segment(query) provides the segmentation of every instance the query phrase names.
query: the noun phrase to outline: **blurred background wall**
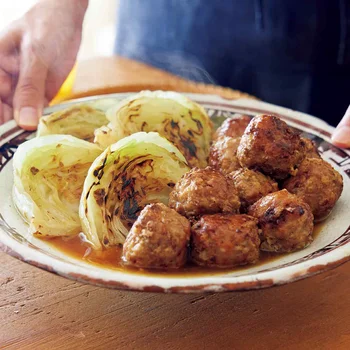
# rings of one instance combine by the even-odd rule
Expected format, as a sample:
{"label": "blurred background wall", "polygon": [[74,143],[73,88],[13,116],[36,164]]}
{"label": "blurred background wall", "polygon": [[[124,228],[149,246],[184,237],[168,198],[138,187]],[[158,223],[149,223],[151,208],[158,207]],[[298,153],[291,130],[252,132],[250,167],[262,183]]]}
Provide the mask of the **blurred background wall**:
{"label": "blurred background wall", "polygon": [[[116,18],[119,0],[90,0],[88,9],[84,23],[84,28],[83,39],[78,58],[79,60],[86,59],[96,56],[105,56],[112,55],[115,35]],[[39,0],[0,0],[0,31],[6,26],[14,20],[18,18],[31,8]]]}

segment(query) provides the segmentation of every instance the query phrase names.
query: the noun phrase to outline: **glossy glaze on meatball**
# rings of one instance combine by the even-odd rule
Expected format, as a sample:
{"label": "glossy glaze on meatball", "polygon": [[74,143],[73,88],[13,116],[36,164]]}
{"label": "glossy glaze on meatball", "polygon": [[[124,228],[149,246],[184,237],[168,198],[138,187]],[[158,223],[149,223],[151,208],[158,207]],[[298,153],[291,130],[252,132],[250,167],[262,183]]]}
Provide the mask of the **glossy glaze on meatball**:
{"label": "glossy glaze on meatball", "polygon": [[240,142],[240,138],[222,137],[213,143],[210,149],[209,160],[209,165],[214,168],[221,171],[225,174],[228,174],[240,168],[241,168],[240,164],[237,157],[237,149]]}
{"label": "glossy glaze on meatball", "polygon": [[298,166],[304,158],[304,149],[299,135],[283,121],[275,116],[267,115],[258,115],[252,119],[242,137],[237,152],[237,156],[242,167],[245,167],[258,170],[276,179],[284,179],[290,174],[295,174]]}
{"label": "glossy glaze on meatball", "polygon": [[303,146],[305,150],[305,158],[321,158],[319,153],[318,152],[316,144],[311,140],[307,138],[303,137],[301,137],[301,139]]}
{"label": "glossy glaze on meatball", "polygon": [[287,190],[301,198],[310,206],[316,221],[319,221],[326,218],[333,208],[342,193],[343,187],[343,178],[329,163],[320,158],[307,158],[300,164],[297,175],[286,180],[283,185]]}
{"label": "glossy glaze on meatball", "polygon": [[192,227],[191,252],[191,257],[194,262],[199,265],[204,266],[218,267],[222,268],[248,264],[257,262],[259,258],[259,248],[260,242],[258,228],[256,219],[247,215],[242,215],[216,214],[214,215],[205,215]]}
{"label": "glossy glaze on meatball", "polygon": [[300,198],[290,193],[286,190],[282,190],[268,195],[262,198],[250,207],[248,213],[258,219],[261,232],[261,245],[259,249],[274,252],[290,252],[302,249],[309,245],[313,239],[312,235],[314,226],[313,221],[313,216],[310,207]]}
{"label": "glossy glaze on meatball", "polygon": [[241,169],[234,172],[231,175],[238,193],[241,203],[241,212],[245,212],[249,206],[253,204],[261,198],[266,195],[270,193],[275,192],[279,190],[278,185],[274,180],[258,171],[245,168],[241,168]]}
{"label": "glossy glaze on meatball", "polygon": [[233,118],[229,118],[225,120],[222,124],[216,131],[213,137],[213,140],[217,140],[222,137],[226,137],[226,136],[234,138],[241,137],[243,134],[251,119],[249,116],[245,115],[241,115],[241,116]]}
{"label": "glossy glaze on meatball", "polygon": [[187,257],[187,249],[190,237],[190,224],[188,220],[163,204],[150,204],[145,207],[132,227],[127,237],[123,247],[123,260],[126,265],[142,268],[180,268],[185,264]]}
{"label": "glossy glaze on meatball", "polygon": [[220,172],[210,167],[203,169],[194,168],[186,174],[178,181],[170,195],[169,202],[169,206],[174,209],[180,214],[192,219],[205,214],[224,213],[238,213],[240,206],[239,198],[232,179],[228,178]]}

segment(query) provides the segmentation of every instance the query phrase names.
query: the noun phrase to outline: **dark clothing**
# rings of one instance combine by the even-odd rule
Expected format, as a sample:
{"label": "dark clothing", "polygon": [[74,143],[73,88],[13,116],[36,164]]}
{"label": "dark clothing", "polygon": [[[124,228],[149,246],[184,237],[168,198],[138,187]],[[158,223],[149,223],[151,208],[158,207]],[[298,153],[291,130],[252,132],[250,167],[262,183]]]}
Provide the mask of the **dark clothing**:
{"label": "dark clothing", "polygon": [[115,50],[118,54],[141,61],[193,80],[227,86],[250,93],[265,101],[306,112],[319,117],[334,125],[338,123],[350,102],[350,0],[120,0],[118,28]]}

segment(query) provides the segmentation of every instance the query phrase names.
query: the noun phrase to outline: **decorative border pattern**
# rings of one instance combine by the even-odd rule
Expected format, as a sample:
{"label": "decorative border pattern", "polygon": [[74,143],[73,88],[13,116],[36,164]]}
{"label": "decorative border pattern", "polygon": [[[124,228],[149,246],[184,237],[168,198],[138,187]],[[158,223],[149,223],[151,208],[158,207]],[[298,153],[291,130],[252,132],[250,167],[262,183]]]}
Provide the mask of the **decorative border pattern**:
{"label": "decorative border pattern", "polygon": [[[12,158],[19,145],[26,141],[29,136],[33,134],[32,132],[24,131],[22,131],[22,132],[5,143],[0,147],[0,172]],[[0,141],[6,137],[10,137],[13,134],[20,130],[17,126],[16,128],[11,129],[0,137]]]}
{"label": "decorative border pattern", "polygon": [[[0,146],[0,173],[12,158],[18,146],[34,135],[32,132],[23,131],[19,133],[19,128],[15,127],[0,136],[0,145],[2,140],[10,139]],[[320,152],[323,153],[330,152],[332,155],[331,160],[341,168],[346,175],[350,178],[350,156],[344,151],[334,146],[315,134],[303,133],[307,137],[313,139],[316,143]],[[248,112],[248,109],[240,106],[236,106],[229,104],[212,103],[203,101],[204,106],[214,105],[206,109],[216,126],[220,125],[225,118],[233,118],[237,117],[243,113],[252,117],[254,114]],[[258,271],[256,274],[277,270],[283,267],[292,266],[310,260],[328,253],[346,244],[350,243],[350,225],[347,230],[338,238],[326,246],[308,255],[294,261],[268,269]],[[29,245],[31,248],[53,257],[62,261],[64,260],[53,255],[30,243],[21,235],[17,231],[10,227],[0,212],[0,228],[17,241]],[[300,125],[313,129],[321,135],[330,136],[326,131],[316,128],[300,120]],[[228,111],[219,107],[232,108],[240,112]],[[256,113],[268,113],[267,111],[261,110],[256,110]],[[290,119],[286,116],[278,115],[284,119]],[[291,119],[294,123],[299,121]],[[250,107],[249,112],[253,110]],[[10,138],[12,135],[16,135],[12,138]]]}

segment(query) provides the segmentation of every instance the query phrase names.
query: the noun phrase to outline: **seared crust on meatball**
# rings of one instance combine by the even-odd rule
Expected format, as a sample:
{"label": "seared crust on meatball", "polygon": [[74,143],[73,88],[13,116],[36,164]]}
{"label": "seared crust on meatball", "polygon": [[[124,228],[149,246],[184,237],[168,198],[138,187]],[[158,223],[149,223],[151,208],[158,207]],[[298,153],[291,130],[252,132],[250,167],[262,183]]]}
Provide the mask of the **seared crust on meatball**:
{"label": "seared crust on meatball", "polygon": [[312,235],[314,226],[313,223],[313,216],[310,207],[300,198],[290,193],[286,190],[282,190],[268,195],[262,198],[250,207],[248,213],[258,219],[261,232],[261,245],[259,249],[274,252],[290,252],[302,249],[309,245],[313,239]]}
{"label": "seared crust on meatball", "polygon": [[260,242],[258,228],[256,219],[247,215],[232,215],[216,214],[214,215],[204,215],[196,224],[192,226],[191,257],[196,264],[204,266],[221,267],[221,268],[254,263],[259,259],[259,248]]}
{"label": "seared crust on meatball", "polygon": [[246,211],[248,207],[257,201],[264,196],[270,193],[278,191],[278,184],[274,180],[258,171],[245,168],[241,168],[231,174],[241,202],[241,211]]}
{"label": "seared crust on meatball", "polygon": [[128,265],[140,268],[180,268],[185,264],[187,256],[187,247],[189,243],[190,235],[190,224],[188,220],[163,204],[148,204],[141,212],[138,218],[132,227],[127,237],[123,247],[123,261]]}
{"label": "seared crust on meatball", "polygon": [[301,137],[301,139],[303,146],[305,150],[305,158],[321,158],[319,153],[318,152],[316,144],[311,140],[307,138],[303,137]]}
{"label": "seared crust on meatball", "polygon": [[319,221],[326,218],[333,208],[342,193],[343,187],[343,178],[329,163],[320,158],[306,158],[299,167],[297,174],[284,182],[283,187],[292,193],[303,199],[310,206],[316,221]]}
{"label": "seared crust on meatball", "polygon": [[237,157],[237,149],[240,142],[240,138],[222,137],[213,143],[210,149],[209,160],[209,165],[214,168],[221,171],[225,174],[228,174],[240,168],[241,168],[240,164]]}
{"label": "seared crust on meatball", "polygon": [[259,170],[265,174],[277,179],[284,179],[290,174],[295,174],[298,166],[304,158],[304,149],[302,143],[298,134],[283,121],[275,116],[267,115],[258,115],[252,119],[241,139],[237,152],[237,156],[241,166]]}
{"label": "seared crust on meatball", "polygon": [[213,137],[213,140],[217,140],[222,137],[226,137],[226,136],[234,138],[241,137],[243,134],[251,119],[249,116],[245,115],[241,115],[240,117],[236,118],[229,118],[225,120],[222,124],[216,131]]}
{"label": "seared crust on meatball", "polygon": [[179,180],[170,194],[169,202],[169,206],[174,209],[179,213],[189,218],[197,218],[202,215],[206,214],[223,213],[238,213],[240,206],[239,198],[232,179],[227,177],[218,171],[210,167],[203,169],[194,168]]}

